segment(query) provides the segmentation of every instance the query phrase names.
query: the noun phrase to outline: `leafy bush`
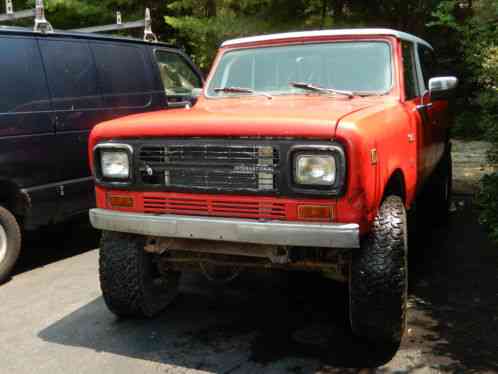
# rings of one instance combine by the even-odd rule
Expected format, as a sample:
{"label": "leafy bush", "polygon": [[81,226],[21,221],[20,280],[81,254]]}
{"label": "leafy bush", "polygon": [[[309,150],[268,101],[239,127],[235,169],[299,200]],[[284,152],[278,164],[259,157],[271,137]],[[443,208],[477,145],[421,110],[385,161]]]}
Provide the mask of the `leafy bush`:
{"label": "leafy bush", "polygon": [[481,210],[480,219],[481,223],[487,226],[489,230],[491,239],[498,243],[498,173],[488,175],[483,178],[481,184],[481,189],[477,199],[478,204]]}
{"label": "leafy bush", "polygon": [[479,108],[474,110],[466,110],[457,115],[454,126],[452,129],[452,134],[451,134],[453,138],[469,140],[479,140],[483,138],[487,127],[484,122],[483,116]]}
{"label": "leafy bush", "polygon": [[257,33],[256,30],[269,29],[268,25],[261,21],[256,19],[244,18],[237,17],[233,14],[229,13],[219,17],[204,18],[191,16],[176,17],[166,16],[165,19],[166,23],[178,31],[179,38],[186,41],[188,45],[190,54],[192,58],[199,68],[205,72],[209,70],[211,64],[216,54],[218,48],[224,40],[241,36]]}

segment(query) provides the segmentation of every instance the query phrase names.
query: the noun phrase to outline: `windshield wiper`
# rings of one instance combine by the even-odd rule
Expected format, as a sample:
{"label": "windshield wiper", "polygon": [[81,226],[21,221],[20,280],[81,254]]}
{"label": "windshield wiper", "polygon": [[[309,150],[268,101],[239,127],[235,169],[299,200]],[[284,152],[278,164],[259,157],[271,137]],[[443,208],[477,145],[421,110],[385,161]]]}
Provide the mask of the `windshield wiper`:
{"label": "windshield wiper", "polygon": [[238,87],[223,87],[221,88],[214,88],[214,92],[219,93],[219,92],[228,93],[243,93],[255,95],[261,95],[271,99],[273,98],[270,94],[262,92],[257,92],[253,90],[248,88]]}
{"label": "windshield wiper", "polygon": [[290,82],[289,84],[294,87],[306,90],[318,92],[329,93],[348,96],[349,98],[353,98],[355,94],[353,91],[348,91],[338,90],[331,88],[326,88],[316,85],[310,83],[298,82]]}

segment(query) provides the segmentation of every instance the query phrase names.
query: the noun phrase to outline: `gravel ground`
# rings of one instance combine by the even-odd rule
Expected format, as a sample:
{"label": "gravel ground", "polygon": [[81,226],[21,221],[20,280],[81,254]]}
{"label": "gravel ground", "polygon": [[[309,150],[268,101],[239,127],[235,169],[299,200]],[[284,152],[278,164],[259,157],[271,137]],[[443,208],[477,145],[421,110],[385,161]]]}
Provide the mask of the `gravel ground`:
{"label": "gravel ground", "polygon": [[454,187],[457,192],[471,194],[475,193],[478,189],[479,185],[479,181],[483,175],[498,171],[498,165],[491,165],[487,162],[486,155],[492,144],[484,141],[464,141],[452,140],[453,147],[452,150],[454,169]]}
{"label": "gravel ground", "polygon": [[477,221],[469,195],[457,195],[449,225],[445,227],[420,227],[410,242],[410,288],[409,329],[399,350],[393,353],[378,345],[369,345],[354,339],[349,332],[346,305],[347,292],[343,286],[330,281],[308,281],[297,287],[289,285],[287,274],[247,273],[224,289],[207,282],[200,275],[190,274],[183,278],[181,295],[169,310],[155,320],[118,320],[107,310],[101,297],[97,275],[98,235],[83,222],[34,233],[25,244],[23,257],[12,280],[0,288],[0,338],[2,349],[0,356],[0,373],[259,373],[375,373],[494,373],[498,371],[498,249],[491,244]]}

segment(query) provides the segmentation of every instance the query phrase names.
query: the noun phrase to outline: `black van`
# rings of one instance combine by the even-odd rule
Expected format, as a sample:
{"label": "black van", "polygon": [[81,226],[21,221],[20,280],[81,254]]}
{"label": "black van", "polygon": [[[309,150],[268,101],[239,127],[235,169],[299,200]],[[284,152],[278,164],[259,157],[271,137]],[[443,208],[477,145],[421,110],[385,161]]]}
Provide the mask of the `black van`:
{"label": "black van", "polygon": [[0,27],[0,282],[5,281],[19,254],[22,229],[28,230],[65,220],[74,215],[85,212],[94,205],[93,180],[88,166],[87,139],[90,131],[95,124],[129,114],[182,106],[192,97],[192,91],[202,86],[202,75],[183,52],[160,43],[92,34],[58,32],[43,34],[22,28]]}

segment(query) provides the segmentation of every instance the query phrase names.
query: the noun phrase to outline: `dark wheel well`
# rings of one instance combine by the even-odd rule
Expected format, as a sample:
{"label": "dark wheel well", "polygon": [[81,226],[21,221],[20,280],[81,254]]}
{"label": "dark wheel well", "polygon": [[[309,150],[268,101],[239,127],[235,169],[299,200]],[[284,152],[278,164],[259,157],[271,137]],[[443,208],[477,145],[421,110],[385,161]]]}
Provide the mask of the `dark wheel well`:
{"label": "dark wheel well", "polygon": [[29,197],[21,192],[20,188],[14,183],[9,181],[0,181],[0,204],[9,210],[17,217],[21,217],[25,216],[29,203]]}
{"label": "dark wheel well", "polygon": [[399,196],[405,204],[406,200],[406,195],[405,180],[402,171],[398,169],[392,174],[387,183],[385,187],[383,196],[386,197],[392,195]]}

